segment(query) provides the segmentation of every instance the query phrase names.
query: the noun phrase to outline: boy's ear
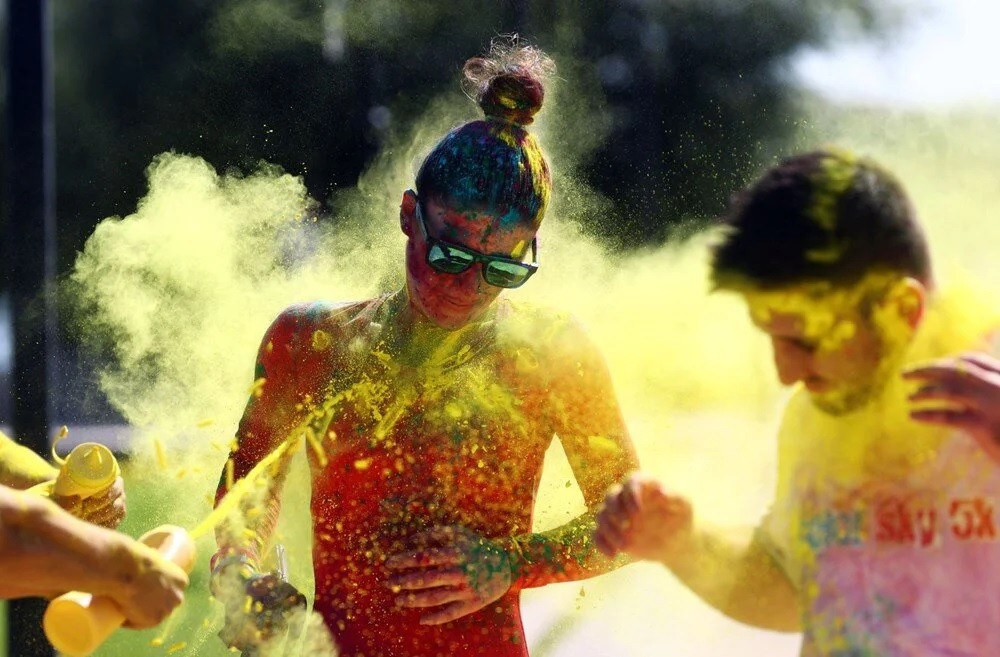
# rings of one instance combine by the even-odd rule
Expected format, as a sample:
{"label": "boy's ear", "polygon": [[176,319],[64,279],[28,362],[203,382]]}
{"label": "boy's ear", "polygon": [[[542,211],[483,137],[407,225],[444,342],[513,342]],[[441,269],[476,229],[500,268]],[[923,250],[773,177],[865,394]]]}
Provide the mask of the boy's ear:
{"label": "boy's ear", "polygon": [[924,313],[927,293],[923,284],[911,277],[906,277],[894,286],[886,300],[889,303],[894,305],[899,317],[913,330],[920,324]]}

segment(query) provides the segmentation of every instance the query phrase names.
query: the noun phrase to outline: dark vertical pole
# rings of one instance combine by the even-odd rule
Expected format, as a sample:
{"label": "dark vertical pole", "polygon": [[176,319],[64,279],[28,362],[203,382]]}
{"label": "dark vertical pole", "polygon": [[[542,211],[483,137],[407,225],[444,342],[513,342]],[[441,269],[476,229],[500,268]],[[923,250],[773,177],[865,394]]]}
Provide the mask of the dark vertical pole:
{"label": "dark vertical pole", "polygon": [[[41,454],[46,454],[49,413],[49,359],[54,321],[51,289],[55,268],[54,148],[53,85],[50,3],[46,0],[7,0],[9,182],[7,234],[8,270],[14,338],[12,381],[12,430],[18,441]],[[44,638],[41,628],[42,600],[22,600],[9,604],[8,651],[18,657],[53,656],[53,651]]]}

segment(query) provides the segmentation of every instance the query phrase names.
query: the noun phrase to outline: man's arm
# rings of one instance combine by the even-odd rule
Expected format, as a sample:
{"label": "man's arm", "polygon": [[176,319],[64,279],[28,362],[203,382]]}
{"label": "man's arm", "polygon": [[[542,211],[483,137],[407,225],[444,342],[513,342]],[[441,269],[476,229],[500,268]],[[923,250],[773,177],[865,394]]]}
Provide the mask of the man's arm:
{"label": "man's arm", "polygon": [[[216,496],[216,505],[220,504],[233,487],[249,474],[251,470],[289,438],[296,416],[296,395],[294,373],[295,344],[298,319],[295,310],[288,310],[276,319],[265,334],[258,352],[255,367],[255,380],[251,388],[250,397],[239,425],[233,447],[221,476]],[[261,474],[261,485],[243,489],[247,496],[238,505],[239,513],[231,514],[228,520],[220,525],[216,533],[219,550],[212,561],[213,569],[218,567],[222,560],[233,561],[230,557],[246,559],[255,570],[259,566],[262,553],[276,525],[280,511],[280,492],[289,461],[285,456],[272,468]]]}
{"label": "man's arm", "polygon": [[154,550],[124,535],[78,520],[44,498],[0,486],[0,564],[4,573],[18,574],[0,578],[0,596],[5,599],[30,596],[53,597],[69,590],[78,590],[111,598],[121,609],[132,627],[143,628],[158,625],[182,600],[188,579],[183,570],[163,558]]}
{"label": "man's arm", "polygon": [[687,554],[675,556],[670,563],[665,563],[680,580],[703,600],[733,620],[761,628],[785,632],[796,632],[800,630],[800,606],[798,593],[785,574],[762,544],[756,538],[737,542],[709,532],[696,532],[691,539],[691,546]]}
{"label": "man's arm", "polygon": [[393,555],[384,564],[396,572],[386,583],[400,594],[399,605],[427,609],[420,623],[442,624],[474,612],[512,591],[556,582],[578,580],[601,574],[622,563],[599,553],[594,542],[595,512],[607,488],[637,466],[636,457],[615,398],[609,374],[600,355],[576,324],[562,323],[554,326],[547,344],[538,346],[539,353],[549,357],[543,370],[548,375],[541,388],[545,399],[533,399],[534,412],[543,413],[561,440],[589,511],[561,526],[545,532],[489,539],[461,526],[436,527],[420,537],[438,547]]}
{"label": "man's arm", "polygon": [[635,558],[659,561],[670,569],[682,582],[705,602],[736,621],[770,630],[792,632],[800,630],[800,605],[798,592],[756,534],[752,540],[732,541],[719,534],[695,528],[690,504],[683,498],[668,494],[658,482],[641,474],[635,474],[609,492],[603,509],[598,514],[596,540],[601,550],[611,556],[624,552]]}
{"label": "man's arm", "polygon": [[625,563],[622,559],[612,559],[597,550],[593,540],[596,513],[608,489],[638,467],[638,460],[619,406],[611,377],[603,357],[578,324],[571,320],[566,322],[553,341],[549,388],[550,400],[548,412],[553,416],[553,423],[584,499],[588,511],[567,523],[548,531],[515,537],[509,544],[515,589],[542,586],[549,583],[582,579],[601,574]]}

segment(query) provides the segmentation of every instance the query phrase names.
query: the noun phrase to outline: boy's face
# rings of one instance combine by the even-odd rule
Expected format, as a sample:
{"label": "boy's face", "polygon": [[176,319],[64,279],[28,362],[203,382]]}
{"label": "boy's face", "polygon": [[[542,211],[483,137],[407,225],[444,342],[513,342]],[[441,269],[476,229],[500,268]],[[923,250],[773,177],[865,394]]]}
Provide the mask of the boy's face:
{"label": "boy's face", "polygon": [[829,316],[828,321],[819,321],[811,311],[775,310],[752,312],[754,324],[770,337],[775,367],[781,383],[788,386],[801,381],[817,407],[828,413],[837,415],[849,412],[863,405],[879,392],[883,384],[882,363],[886,349],[877,329],[855,309]]}
{"label": "boy's face", "polygon": [[802,287],[773,292],[747,294],[753,324],[770,337],[775,366],[780,380],[785,386],[801,382],[818,408],[833,415],[844,414],[861,407],[881,392],[896,366],[898,356],[907,346],[919,321],[923,300],[923,288],[910,278],[897,281],[871,280],[850,289],[819,291]]}

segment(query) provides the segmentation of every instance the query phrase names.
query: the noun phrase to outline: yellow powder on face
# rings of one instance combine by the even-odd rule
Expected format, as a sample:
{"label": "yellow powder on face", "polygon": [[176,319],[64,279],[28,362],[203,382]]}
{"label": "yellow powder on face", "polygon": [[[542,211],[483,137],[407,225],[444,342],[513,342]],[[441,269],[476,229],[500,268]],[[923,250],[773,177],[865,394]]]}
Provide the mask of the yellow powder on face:
{"label": "yellow powder on face", "polygon": [[796,316],[801,323],[801,338],[817,343],[820,350],[835,351],[857,334],[856,324],[867,307],[875,308],[875,302],[886,297],[894,287],[901,284],[902,277],[898,274],[876,273],[865,277],[857,284],[847,287],[837,287],[821,283],[800,285],[776,291],[751,289],[740,290],[741,295],[746,299],[752,319],[760,325],[768,325],[775,313]]}

